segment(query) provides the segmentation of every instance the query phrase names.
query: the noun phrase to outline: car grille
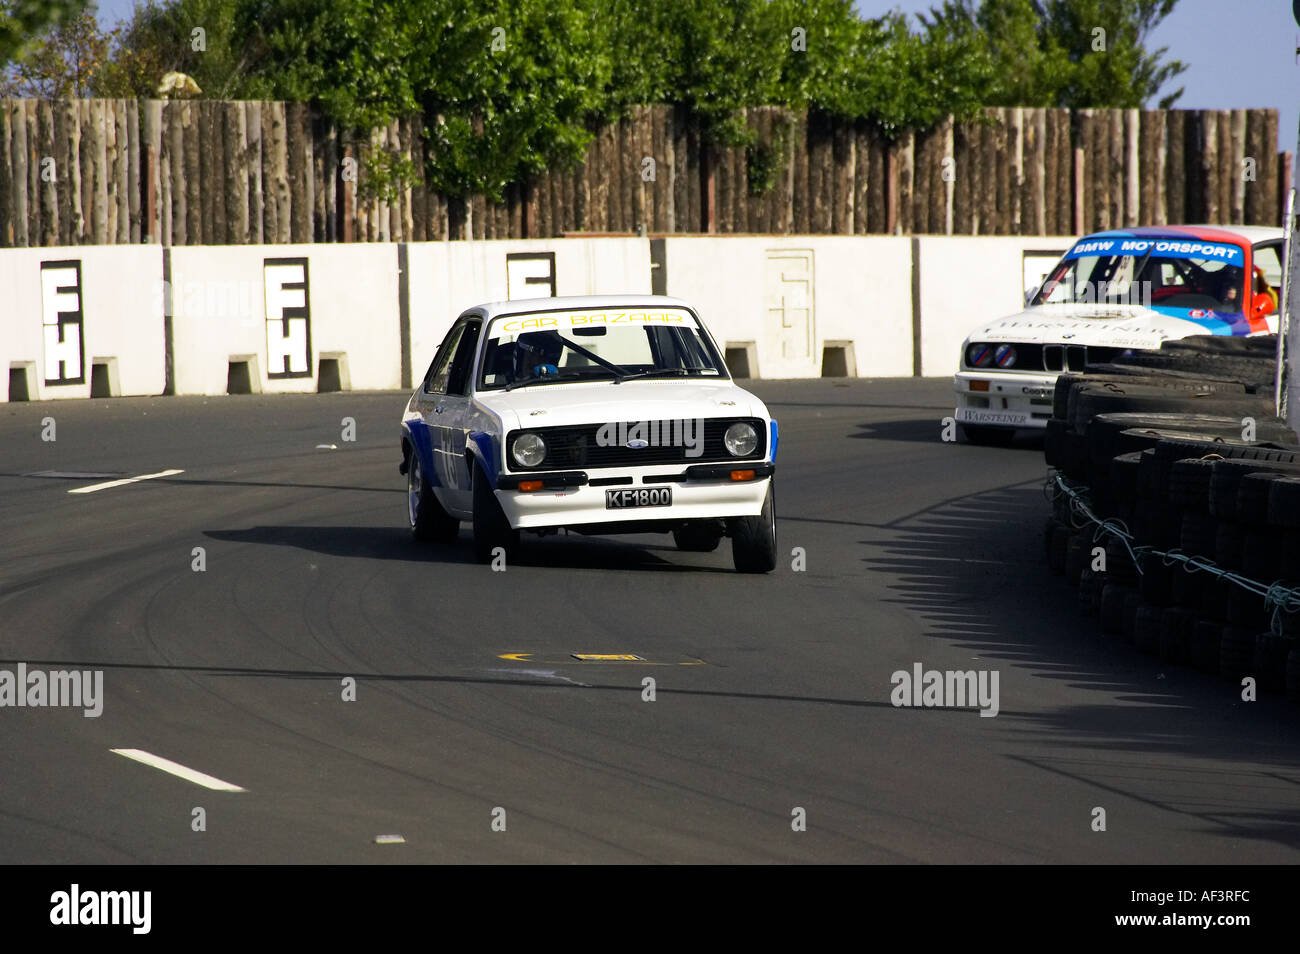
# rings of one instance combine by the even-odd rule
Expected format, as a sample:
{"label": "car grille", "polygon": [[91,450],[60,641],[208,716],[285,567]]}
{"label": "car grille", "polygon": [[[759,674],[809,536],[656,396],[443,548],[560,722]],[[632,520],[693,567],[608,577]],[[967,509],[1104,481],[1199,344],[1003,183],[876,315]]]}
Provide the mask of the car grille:
{"label": "car grille", "polygon": [[[639,426],[644,438],[652,441],[648,447],[630,448],[616,442],[603,445],[597,439],[603,424],[593,424],[513,430],[507,435],[506,452],[509,468],[516,471],[637,466],[651,464],[683,464],[766,459],[767,422],[756,418],[718,418],[702,420],[703,440],[699,443],[699,430],[690,431],[695,447],[673,446],[672,440],[682,436],[680,423],[671,421],[615,423],[611,425],[614,438]],[[536,467],[523,467],[512,457],[510,450],[516,437],[525,432],[540,435],[546,444],[546,458]],[[727,428],[739,421],[750,423],[757,433],[757,444],[751,453],[742,457],[732,456],[724,447],[723,436]]]}
{"label": "car grille", "polygon": [[[1012,368],[1001,368],[996,366],[978,367],[964,364],[966,370],[976,372],[1039,372],[1084,371],[1087,364],[1110,362],[1125,349],[1110,347],[1089,346],[1078,344],[1028,344],[1012,343],[1017,353],[1017,362]],[[996,348],[998,343],[989,346]]]}

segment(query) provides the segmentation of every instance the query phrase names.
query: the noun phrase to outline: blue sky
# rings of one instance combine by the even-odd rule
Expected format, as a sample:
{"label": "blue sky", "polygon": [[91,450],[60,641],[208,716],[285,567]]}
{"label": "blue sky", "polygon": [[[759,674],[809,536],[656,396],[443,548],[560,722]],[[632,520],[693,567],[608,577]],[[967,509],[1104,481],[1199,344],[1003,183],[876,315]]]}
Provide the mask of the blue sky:
{"label": "blue sky", "polygon": [[[1175,10],[1152,36],[1151,47],[1168,46],[1170,56],[1184,61],[1189,69],[1177,80],[1186,90],[1176,105],[1182,108],[1278,108],[1280,116],[1279,149],[1296,149],[1300,111],[1300,68],[1294,51],[1300,43],[1300,29],[1294,21],[1289,0],[1180,0]],[[876,16],[895,9],[911,14],[928,11],[936,0],[857,0],[856,7],[863,16]],[[100,23],[110,24],[129,15],[135,4],[134,0],[98,0]]]}

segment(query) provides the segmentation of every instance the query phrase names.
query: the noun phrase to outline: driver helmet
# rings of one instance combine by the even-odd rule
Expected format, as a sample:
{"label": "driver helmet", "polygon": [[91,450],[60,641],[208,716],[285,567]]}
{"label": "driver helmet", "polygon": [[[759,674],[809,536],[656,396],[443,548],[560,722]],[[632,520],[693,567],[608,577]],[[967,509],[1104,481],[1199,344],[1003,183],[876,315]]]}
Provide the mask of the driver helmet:
{"label": "driver helmet", "polygon": [[554,368],[557,364],[563,351],[563,342],[552,332],[532,332],[521,335],[515,342],[515,380],[532,377],[539,366],[548,365]]}

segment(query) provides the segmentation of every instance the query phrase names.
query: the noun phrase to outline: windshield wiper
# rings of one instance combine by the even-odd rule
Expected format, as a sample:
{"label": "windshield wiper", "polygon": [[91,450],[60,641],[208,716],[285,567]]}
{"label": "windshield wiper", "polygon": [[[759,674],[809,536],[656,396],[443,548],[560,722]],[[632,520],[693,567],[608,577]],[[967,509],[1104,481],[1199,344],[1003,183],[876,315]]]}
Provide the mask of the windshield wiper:
{"label": "windshield wiper", "polygon": [[552,332],[565,346],[595,362],[602,368],[615,375],[615,383],[620,383],[628,373],[626,369],[605,359],[586,348],[555,332]]}
{"label": "windshield wiper", "polygon": [[[509,391],[519,387],[548,383],[560,380],[570,380],[588,377],[593,369],[585,368],[580,371],[572,370],[514,381],[500,390]],[[598,368],[597,373],[608,373],[617,376],[617,372],[608,369]]]}
{"label": "windshield wiper", "polygon": [[704,369],[670,368],[660,368],[626,373],[618,380],[623,381],[634,378],[639,378],[657,375],[688,376],[692,373],[701,371]]}

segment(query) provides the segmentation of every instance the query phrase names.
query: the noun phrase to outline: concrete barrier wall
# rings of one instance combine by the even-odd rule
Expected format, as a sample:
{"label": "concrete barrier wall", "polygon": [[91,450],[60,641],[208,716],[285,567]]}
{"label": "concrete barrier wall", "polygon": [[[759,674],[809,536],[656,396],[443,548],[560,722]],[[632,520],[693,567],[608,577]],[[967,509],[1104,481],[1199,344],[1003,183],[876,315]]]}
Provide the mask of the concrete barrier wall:
{"label": "concrete barrier wall", "polygon": [[338,362],[329,369],[339,373],[343,389],[394,389],[400,387],[401,328],[398,301],[398,253],[396,245],[301,245],[271,246],[211,246],[175,248],[170,251],[176,394],[225,394],[231,362],[247,363],[250,391],[276,393],[317,391],[323,360]]}
{"label": "concrete barrier wall", "polygon": [[409,287],[411,356],[414,380],[419,380],[433,358],[437,348],[456,317],[468,307],[485,302],[537,297],[597,294],[648,294],[652,291],[649,245],[646,239],[609,237],[588,239],[525,240],[409,243],[407,252]]}
{"label": "concrete barrier wall", "polygon": [[661,292],[686,299],[697,307],[736,370],[744,363],[753,377],[950,375],[956,368],[960,343],[982,323],[1021,310],[1025,294],[1072,241],[1070,237],[688,236],[647,239],[617,237],[394,244],[157,247],[127,246],[0,250],[0,279],[9,296],[0,320],[0,368],[14,369],[17,383],[0,389],[0,400],[91,396],[91,392],[120,395],[163,394],[169,378],[175,394],[222,394],[233,388],[272,393],[341,389],[395,389],[420,379],[449,325],[463,309],[478,302],[555,295]]}
{"label": "concrete barrier wall", "polygon": [[161,283],[162,258],[156,246],[100,246],[94,247],[7,249],[0,253],[0,287],[3,291],[3,304],[0,308],[0,368],[7,372],[0,401],[7,400],[12,389],[32,400],[90,397],[93,382],[99,395],[145,395],[162,393],[164,385],[164,327],[161,312],[153,307],[153,297]]}
{"label": "concrete barrier wall", "polygon": [[1074,237],[993,237],[967,238],[918,236],[919,289],[920,373],[924,376],[946,375],[957,371],[961,343],[981,324],[1022,311],[1027,288],[1037,289],[1042,277],[1074,242]]}
{"label": "concrete barrier wall", "polygon": [[820,377],[826,348],[846,347],[859,376],[902,376],[912,374],[911,245],[908,238],[879,237],[795,236],[791,237],[689,237],[665,239],[666,293],[694,303],[719,345],[733,352],[747,351],[750,375],[771,378]]}

